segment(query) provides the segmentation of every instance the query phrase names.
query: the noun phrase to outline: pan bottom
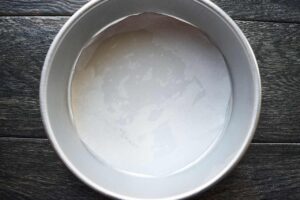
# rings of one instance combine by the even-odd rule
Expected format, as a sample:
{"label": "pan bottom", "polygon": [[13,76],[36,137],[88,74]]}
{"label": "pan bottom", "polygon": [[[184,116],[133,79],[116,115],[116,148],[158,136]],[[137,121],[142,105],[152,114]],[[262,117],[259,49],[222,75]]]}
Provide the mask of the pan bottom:
{"label": "pan bottom", "polygon": [[151,177],[159,177],[172,175],[186,169],[196,163],[201,161],[217,143],[226,127],[231,111],[231,79],[224,58],[218,48],[198,29],[188,24],[167,16],[147,13],[129,17],[100,33],[92,39],[80,54],[75,67],[70,92],[72,117],[79,136],[87,148],[99,161],[119,170],[136,176]]}

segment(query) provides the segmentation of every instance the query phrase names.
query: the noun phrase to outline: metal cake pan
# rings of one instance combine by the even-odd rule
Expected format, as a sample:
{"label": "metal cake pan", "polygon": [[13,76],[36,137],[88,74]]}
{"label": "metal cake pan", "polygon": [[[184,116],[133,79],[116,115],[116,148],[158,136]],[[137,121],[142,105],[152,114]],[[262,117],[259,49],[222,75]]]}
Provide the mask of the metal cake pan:
{"label": "metal cake pan", "polygon": [[[98,191],[113,197],[123,199],[177,199],[184,198],[205,190],[225,176],[238,162],[245,152],[253,137],[259,116],[261,100],[261,87],[259,71],[254,54],[245,36],[232,19],[223,11],[209,0],[188,0],[184,1],[178,0],[125,0],[96,0],[88,3],[75,13],[66,23],[55,38],[48,52],[43,68],[40,87],[41,112],[45,128],[52,144],[60,157],[71,171],[80,179],[88,185]],[[231,110],[227,125],[216,143],[202,159],[191,166],[175,174],[167,176],[147,177],[137,176],[119,171],[108,165],[100,162],[85,146],[78,136],[76,128],[70,115],[69,96],[70,85],[69,83],[75,63],[82,49],[95,34],[119,20],[129,16],[146,12],[163,14],[186,22],[202,30],[217,47],[222,52],[228,69],[231,85]]]}

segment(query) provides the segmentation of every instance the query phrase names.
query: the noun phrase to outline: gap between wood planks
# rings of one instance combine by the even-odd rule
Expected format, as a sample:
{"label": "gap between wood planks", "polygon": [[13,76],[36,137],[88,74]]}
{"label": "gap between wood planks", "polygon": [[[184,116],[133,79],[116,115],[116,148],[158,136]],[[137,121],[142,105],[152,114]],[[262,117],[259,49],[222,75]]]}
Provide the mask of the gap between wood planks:
{"label": "gap between wood planks", "polygon": [[[24,140],[31,141],[29,140],[40,141],[49,141],[50,143],[50,139],[46,138],[36,137],[8,137],[0,136],[0,142],[4,140],[5,141],[7,141],[12,140],[10,141],[16,140],[21,141],[19,140]],[[297,142],[293,143],[289,142],[285,143],[273,142],[251,142],[251,145],[292,145],[299,146],[300,144],[300,143]]]}
{"label": "gap between wood planks", "polygon": [[[300,22],[299,21],[291,20],[270,20],[256,19],[238,18],[234,17],[236,18],[231,18],[235,21],[248,22],[255,22],[270,23],[274,23],[291,24],[300,24]],[[69,18],[73,15],[17,15],[13,14],[15,15],[0,15],[0,18],[11,17],[30,17],[34,18],[35,17],[39,18],[46,17],[52,18],[53,17],[62,17]]]}

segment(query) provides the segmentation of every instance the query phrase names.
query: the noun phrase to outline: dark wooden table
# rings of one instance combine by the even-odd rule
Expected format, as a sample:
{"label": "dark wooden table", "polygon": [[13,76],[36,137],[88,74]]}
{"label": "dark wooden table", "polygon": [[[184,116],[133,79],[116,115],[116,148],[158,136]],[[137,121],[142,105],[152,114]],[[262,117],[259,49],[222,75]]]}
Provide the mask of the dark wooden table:
{"label": "dark wooden table", "polygon": [[[0,200],[32,200],[83,199],[108,199],[89,188],[76,178],[62,163],[50,145],[45,133],[41,120],[39,108],[39,82],[41,70],[45,56],[51,42],[58,31],[71,14],[84,4],[88,0],[0,0]],[[257,57],[262,78],[263,96],[261,118],[252,144],[243,159],[230,175],[204,194],[196,196],[192,199],[244,199],[248,200],[263,199],[287,199],[300,200],[300,194],[300,0],[212,0],[233,17],[249,39]]]}

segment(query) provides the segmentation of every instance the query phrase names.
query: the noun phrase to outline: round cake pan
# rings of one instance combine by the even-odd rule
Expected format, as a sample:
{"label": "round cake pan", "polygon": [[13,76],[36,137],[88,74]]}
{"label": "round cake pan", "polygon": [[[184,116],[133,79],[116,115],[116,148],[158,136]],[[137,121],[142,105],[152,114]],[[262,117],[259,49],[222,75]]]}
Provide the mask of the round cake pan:
{"label": "round cake pan", "polygon": [[48,52],[43,68],[40,87],[41,112],[45,128],[52,145],[68,168],[81,180],[92,188],[109,196],[121,199],[181,199],[204,191],[225,176],[238,162],[245,152],[253,137],[259,116],[261,100],[261,87],[259,71],[254,54],[245,36],[235,23],[228,15],[209,0],[96,0],[88,3],[76,12],[66,23],[55,38]]}

